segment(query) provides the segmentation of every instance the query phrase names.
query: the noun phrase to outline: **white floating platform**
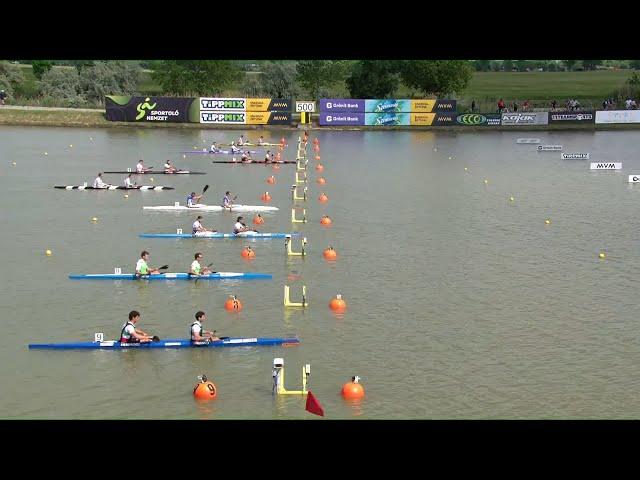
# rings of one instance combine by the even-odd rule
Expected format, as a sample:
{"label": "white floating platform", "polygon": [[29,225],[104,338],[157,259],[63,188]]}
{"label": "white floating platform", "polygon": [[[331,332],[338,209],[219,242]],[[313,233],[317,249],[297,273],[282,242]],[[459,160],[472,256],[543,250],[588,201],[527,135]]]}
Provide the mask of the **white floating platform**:
{"label": "white floating platform", "polygon": [[590,164],[590,169],[593,170],[618,170],[622,169],[622,162],[599,163],[595,163],[593,162],[591,163]]}

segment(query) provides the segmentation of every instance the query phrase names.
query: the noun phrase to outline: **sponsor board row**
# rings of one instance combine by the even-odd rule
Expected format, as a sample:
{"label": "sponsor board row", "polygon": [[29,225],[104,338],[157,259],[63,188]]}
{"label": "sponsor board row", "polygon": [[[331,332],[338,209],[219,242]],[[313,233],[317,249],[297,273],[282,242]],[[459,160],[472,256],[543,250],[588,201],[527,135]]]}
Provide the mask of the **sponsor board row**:
{"label": "sponsor board row", "polygon": [[291,111],[293,103],[291,99],[254,98],[229,98],[207,97],[199,97],[200,111],[222,111],[255,112],[278,111]]}
{"label": "sponsor board row", "polygon": [[320,112],[363,113],[408,113],[455,112],[457,107],[457,100],[451,100],[421,99],[418,100],[402,99],[326,99],[320,99]]}
{"label": "sponsor board row", "polygon": [[236,124],[259,125],[286,125],[291,123],[292,119],[292,112],[269,111],[265,112],[249,112],[227,111],[204,111],[200,110],[200,123],[207,124]]}
{"label": "sponsor board row", "polygon": [[500,125],[500,114],[466,114],[430,113],[350,113],[320,112],[319,117],[319,124],[322,126],[444,126],[448,125],[475,126],[491,126]]}

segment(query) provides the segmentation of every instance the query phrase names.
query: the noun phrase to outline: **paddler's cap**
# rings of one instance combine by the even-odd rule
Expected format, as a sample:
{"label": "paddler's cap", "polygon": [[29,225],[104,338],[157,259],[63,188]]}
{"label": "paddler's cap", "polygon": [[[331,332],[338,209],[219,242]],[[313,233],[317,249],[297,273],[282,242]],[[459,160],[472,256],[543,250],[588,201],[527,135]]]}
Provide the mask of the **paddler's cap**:
{"label": "paddler's cap", "polygon": [[197,220],[199,220],[203,218],[203,216],[199,215],[197,218]]}
{"label": "paddler's cap", "polygon": [[195,195],[195,192],[191,192],[191,195]]}

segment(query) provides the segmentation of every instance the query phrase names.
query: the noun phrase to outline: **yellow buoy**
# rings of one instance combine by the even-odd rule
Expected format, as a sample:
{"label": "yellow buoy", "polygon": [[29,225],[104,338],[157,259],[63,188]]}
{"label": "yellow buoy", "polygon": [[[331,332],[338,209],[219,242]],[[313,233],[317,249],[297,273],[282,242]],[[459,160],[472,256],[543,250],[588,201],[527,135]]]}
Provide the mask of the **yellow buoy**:
{"label": "yellow buoy", "polygon": [[468,171],[468,168],[466,167],[463,168],[465,169],[463,170]]}
{"label": "yellow buoy", "polygon": [[602,259],[606,258],[605,257],[605,253],[604,252],[600,252],[599,254],[599,258]]}
{"label": "yellow buoy", "polygon": [[68,146],[71,148],[73,148],[73,145],[71,144]]}
{"label": "yellow buoy", "polygon": [[124,198],[128,198],[130,196],[128,194],[124,194]]}
{"label": "yellow buoy", "polygon": [[46,152],[44,152],[45,157],[47,155],[49,154]]}
{"label": "yellow buoy", "polygon": [[545,219],[545,224],[549,225],[551,223],[550,219]]}
{"label": "yellow buoy", "polygon": [[488,184],[488,179],[485,179],[484,182],[484,184]]}
{"label": "yellow buoy", "polygon": [[92,222],[94,222],[94,223],[98,221],[98,218],[96,217],[92,217]]}
{"label": "yellow buoy", "polygon": [[509,200],[513,202],[514,201],[514,197],[512,195],[511,197],[510,195]]}
{"label": "yellow buoy", "polygon": [[447,158],[450,160],[453,158],[450,156]]}
{"label": "yellow buoy", "polygon": [[150,179],[151,182],[154,182],[154,178],[152,176]]}
{"label": "yellow buoy", "polygon": [[15,166],[16,164],[15,160],[14,162],[13,160],[12,165]]}
{"label": "yellow buoy", "polygon": [[437,148],[434,148],[434,151],[437,151]]}
{"label": "yellow buoy", "polygon": [[183,158],[186,158],[186,156],[187,155],[183,154]]}
{"label": "yellow buoy", "polygon": [[51,256],[52,255],[52,251],[49,249],[47,249],[45,253],[46,253],[47,256]]}

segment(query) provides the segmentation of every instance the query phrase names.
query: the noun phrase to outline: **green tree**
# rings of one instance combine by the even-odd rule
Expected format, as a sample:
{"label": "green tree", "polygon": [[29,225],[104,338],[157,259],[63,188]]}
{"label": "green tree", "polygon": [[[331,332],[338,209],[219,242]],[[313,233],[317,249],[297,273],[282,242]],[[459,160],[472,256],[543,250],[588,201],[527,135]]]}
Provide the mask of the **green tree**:
{"label": "green tree", "polygon": [[601,65],[603,61],[601,60],[583,60],[583,66],[585,70],[593,70],[597,67],[595,66]]}
{"label": "green tree", "polygon": [[506,72],[511,72],[514,66],[514,64],[512,60],[503,60],[502,65],[503,70]]}
{"label": "green tree", "polygon": [[575,60],[563,60],[564,65],[567,67],[568,71],[572,71],[577,61]]}
{"label": "green tree", "polygon": [[528,66],[529,66],[529,62],[526,60],[516,60],[515,63],[515,65],[518,71],[520,72],[525,71]]}
{"label": "green tree", "polygon": [[97,61],[93,66],[83,68],[79,76],[80,92],[91,102],[103,104],[105,95],[129,95],[135,93],[138,81],[138,76],[140,69],[138,65],[130,62],[112,61],[103,62]]}
{"label": "green tree", "polygon": [[413,60],[403,62],[401,70],[401,76],[403,81],[406,86],[422,91],[426,95],[434,95],[441,97],[464,90],[473,76],[473,68],[470,61],[463,60]]}
{"label": "green tree", "polygon": [[259,75],[246,75],[240,87],[241,92],[245,97],[252,98],[259,98],[267,95],[264,92],[263,85],[259,79]]}
{"label": "green tree", "polygon": [[304,60],[298,62],[296,68],[298,81],[309,93],[313,99],[317,99],[322,91],[326,91],[328,87],[337,82],[344,80],[349,63],[342,61],[320,60]]}
{"label": "green tree", "polygon": [[50,70],[53,66],[53,62],[46,60],[34,60],[32,63],[32,68],[34,76],[39,80],[41,79],[43,74]]}
{"label": "green tree", "polygon": [[158,64],[151,77],[162,86],[165,93],[181,95],[187,94],[198,95],[220,95],[223,91],[241,78],[242,73],[237,64],[228,60],[165,60]]}
{"label": "green tree", "polygon": [[295,98],[299,93],[299,89],[296,81],[297,75],[297,71],[295,62],[267,62],[262,66],[260,80],[263,86],[263,91],[268,97],[275,98]]}
{"label": "green tree", "polygon": [[635,70],[640,70],[640,60],[631,60],[629,63],[630,68],[632,68]]}
{"label": "green tree", "polygon": [[78,73],[81,73],[82,69],[86,67],[90,67],[94,65],[94,61],[92,60],[74,60],[70,61],[70,64],[76,68]]}
{"label": "green tree", "polygon": [[76,70],[72,69],[52,69],[43,75],[40,84],[40,93],[45,101],[55,102],[56,104],[71,107],[78,107],[86,105],[86,97],[81,93],[80,84],[80,76]]}
{"label": "green tree", "polygon": [[491,61],[489,60],[475,60],[473,63],[476,71],[489,71],[491,66]]}
{"label": "green tree", "polygon": [[400,75],[395,61],[379,60],[363,60],[352,65],[350,74],[346,80],[346,84],[349,90],[350,94],[353,98],[385,98],[391,96],[397,89],[400,83]]}

